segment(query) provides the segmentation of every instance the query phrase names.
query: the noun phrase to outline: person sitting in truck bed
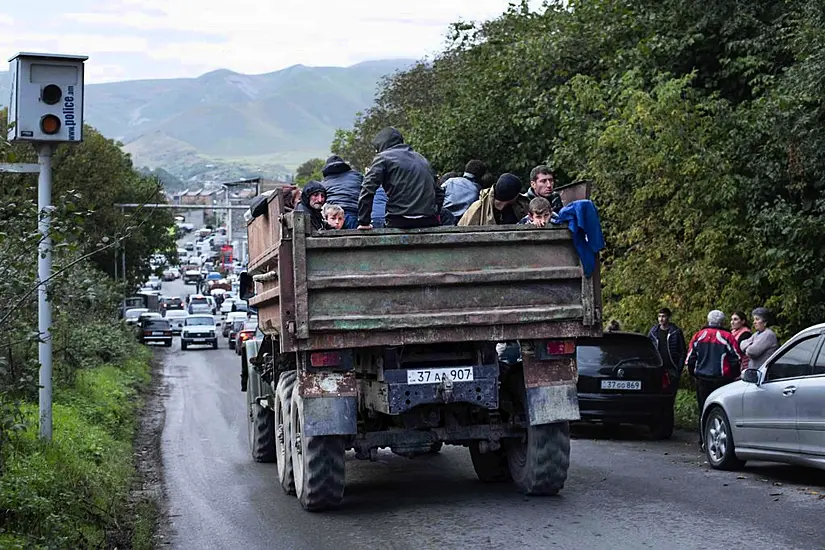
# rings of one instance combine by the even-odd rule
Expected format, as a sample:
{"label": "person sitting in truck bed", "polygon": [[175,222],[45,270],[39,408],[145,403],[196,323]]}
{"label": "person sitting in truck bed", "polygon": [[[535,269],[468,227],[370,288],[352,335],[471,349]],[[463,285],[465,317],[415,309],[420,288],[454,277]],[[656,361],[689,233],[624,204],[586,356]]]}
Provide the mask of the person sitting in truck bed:
{"label": "person sitting in truck bed", "polygon": [[487,171],[486,164],[479,160],[469,160],[465,167],[463,175],[450,178],[441,185],[445,192],[444,204],[443,208],[448,211],[458,220],[474,202],[478,200],[481,190],[481,180]]}
{"label": "person sitting in truck bed", "polygon": [[537,227],[545,227],[553,215],[550,202],[545,197],[535,197],[530,202],[528,208],[528,215],[521,219],[518,223],[520,225],[526,224],[533,225]]}
{"label": "person sitting in truck bed", "polygon": [[458,226],[500,225],[509,224],[517,224],[528,212],[528,206],[529,202],[526,197],[520,194],[522,186],[521,180],[513,174],[507,173],[501,175],[493,187],[482,191],[478,200],[472,204],[459,221]]}
{"label": "person sitting in truck bed", "polygon": [[310,181],[304,188],[301,194],[301,200],[294,210],[297,212],[303,212],[309,214],[311,222],[312,228],[317,230],[324,228],[324,222],[321,211],[326,202],[327,192],[323,185],[319,182],[315,181]]}
{"label": "person sitting in truck bed", "polygon": [[389,228],[410,228],[433,227],[440,225],[438,215],[443,205],[444,191],[436,183],[435,176],[428,160],[404,143],[403,137],[397,129],[388,127],[380,131],[372,143],[377,153],[362,185],[358,205],[358,229],[372,229],[371,220],[375,195],[379,187],[383,188],[387,194],[385,225]]}
{"label": "person sitting in truck bed", "polygon": [[322,213],[325,224],[325,229],[340,229],[345,228],[345,210],[338,205],[334,204],[326,203],[322,209]]}

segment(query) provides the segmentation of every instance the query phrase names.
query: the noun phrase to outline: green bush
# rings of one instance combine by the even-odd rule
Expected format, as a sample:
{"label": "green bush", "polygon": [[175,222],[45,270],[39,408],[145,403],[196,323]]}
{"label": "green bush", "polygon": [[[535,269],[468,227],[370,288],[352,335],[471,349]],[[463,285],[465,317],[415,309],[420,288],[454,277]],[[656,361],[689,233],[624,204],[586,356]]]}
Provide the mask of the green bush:
{"label": "green bush", "polygon": [[53,442],[41,442],[37,436],[37,406],[29,404],[22,407],[26,428],[13,434],[3,456],[4,468],[0,483],[0,547],[92,548],[128,545],[129,518],[128,497],[135,475],[132,445],[138,411],[141,404],[138,389],[149,382],[148,351],[143,351],[138,357],[125,361],[122,366],[106,365],[79,372],[74,386],[55,394]]}
{"label": "green bush", "polygon": [[699,413],[695,391],[687,389],[679,389],[677,393],[674,412],[675,422],[675,426],[679,428],[693,430],[698,430],[699,424]]}

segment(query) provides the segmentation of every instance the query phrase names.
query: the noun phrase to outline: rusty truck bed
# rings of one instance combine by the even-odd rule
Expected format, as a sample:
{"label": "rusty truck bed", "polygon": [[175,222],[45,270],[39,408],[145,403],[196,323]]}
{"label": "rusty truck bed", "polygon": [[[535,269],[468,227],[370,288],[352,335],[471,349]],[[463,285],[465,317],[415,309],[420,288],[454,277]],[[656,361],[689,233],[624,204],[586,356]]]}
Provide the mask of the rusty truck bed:
{"label": "rusty truck bed", "polygon": [[265,332],[280,334],[281,352],[422,343],[482,341],[590,336],[601,333],[601,309],[598,267],[592,278],[585,278],[569,232],[565,227],[538,229],[526,226],[452,227],[412,230],[312,231],[305,216],[285,212],[281,195],[275,192],[269,200],[267,214],[251,220],[248,226],[250,270],[256,281],[256,294],[249,303],[258,308],[259,325]]}

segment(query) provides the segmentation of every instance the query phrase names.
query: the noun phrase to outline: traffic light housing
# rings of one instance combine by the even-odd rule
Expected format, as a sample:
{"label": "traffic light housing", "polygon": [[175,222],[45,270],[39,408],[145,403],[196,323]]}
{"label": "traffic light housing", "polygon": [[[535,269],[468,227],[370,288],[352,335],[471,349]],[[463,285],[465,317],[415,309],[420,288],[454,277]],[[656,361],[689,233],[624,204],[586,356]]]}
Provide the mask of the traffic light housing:
{"label": "traffic light housing", "polygon": [[21,53],[10,59],[11,91],[8,113],[8,140],[22,142],[82,142],[83,120],[84,63],[88,58],[84,56],[53,54]]}

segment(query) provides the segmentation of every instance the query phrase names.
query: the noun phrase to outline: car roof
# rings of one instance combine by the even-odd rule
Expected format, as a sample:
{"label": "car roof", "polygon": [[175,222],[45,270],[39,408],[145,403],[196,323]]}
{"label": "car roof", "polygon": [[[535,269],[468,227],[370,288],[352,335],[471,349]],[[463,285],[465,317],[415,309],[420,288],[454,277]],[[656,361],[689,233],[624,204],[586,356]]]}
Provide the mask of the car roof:
{"label": "car roof", "polygon": [[166,316],[169,317],[169,316],[176,317],[183,317],[188,316],[188,314],[185,310],[179,309],[175,309],[177,310],[171,310],[167,311]]}
{"label": "car roof", "polygon": [[199,318],[210,318],[214,320],[214,316],[213,316],[209,314],[193,314],[188,316],[188,318],[192,319]]}

